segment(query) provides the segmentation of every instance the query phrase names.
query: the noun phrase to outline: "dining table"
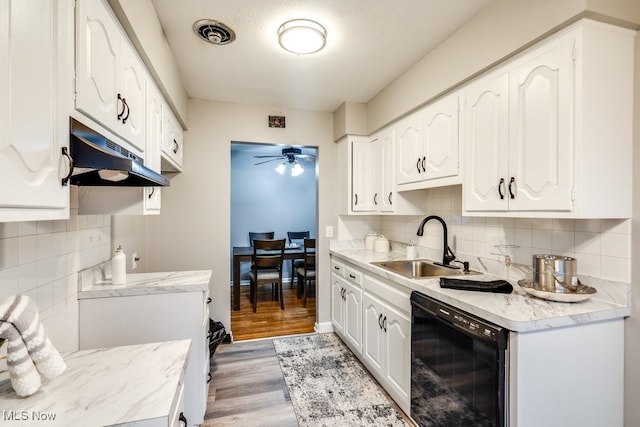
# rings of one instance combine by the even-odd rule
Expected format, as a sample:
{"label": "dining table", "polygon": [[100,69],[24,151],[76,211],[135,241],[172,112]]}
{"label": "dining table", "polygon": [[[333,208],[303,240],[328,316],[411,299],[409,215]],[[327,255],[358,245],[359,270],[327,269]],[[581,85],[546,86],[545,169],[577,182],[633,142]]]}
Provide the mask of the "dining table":
{"label": "dining table", "polygon": [[[233,257],[233,310],[240,310],[240,267],[242,262],[251,262],[253,254],[253,248],[250,246],[240,246],[236,247],[234,246],[232,251]],[[303,259],[304,253],[304,248],[298,245],[292,246],[286,245],[284,252],[284,259],[287,260]],[[291,277],[293,281],[294,275],[292,270]]]}

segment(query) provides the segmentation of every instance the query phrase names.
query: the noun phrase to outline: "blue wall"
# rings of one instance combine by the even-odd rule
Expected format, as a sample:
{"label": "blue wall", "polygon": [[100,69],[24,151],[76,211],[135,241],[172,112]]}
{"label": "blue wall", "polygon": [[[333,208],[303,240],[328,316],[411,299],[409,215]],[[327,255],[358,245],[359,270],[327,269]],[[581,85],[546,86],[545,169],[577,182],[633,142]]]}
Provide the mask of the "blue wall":
{"label": "blue wall", "polygon": [[[273,169],[282,161],[274,161],[260,165],[253,164],[267,159],[256,159],[254,155],[279,155],[285,146],[265,144],[235,143],[231,143],[231,233],[230,252],[233,246],[249,246],[248,231],[275,231],[275,238],[286,238],[288,231],[310,231],[311,237],[317,237],[317,182],[316,163],[303,161],[304,173],[296,177],[291,177],[289,166],[283,176],[279,174]],[[248,280],[248,262],[241,266],[241,280]],[[304,154],[317,155],[317,149],[300,147]],[[290,262],[285,262],[284,277],[286,281],[290,276]]]}

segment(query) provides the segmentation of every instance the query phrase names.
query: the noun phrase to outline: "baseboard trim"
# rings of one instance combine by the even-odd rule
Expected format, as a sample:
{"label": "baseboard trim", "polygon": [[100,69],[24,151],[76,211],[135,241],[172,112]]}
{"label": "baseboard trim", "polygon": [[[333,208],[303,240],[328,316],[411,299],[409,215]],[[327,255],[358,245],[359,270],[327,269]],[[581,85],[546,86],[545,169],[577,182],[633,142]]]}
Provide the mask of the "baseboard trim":
{"label": "baseboard trim", "polygon": [[314,326],[314,330],[318,333],[327,333],[334,332],[333,324],[330,322],[324,322],[320,323],[316,322]]}

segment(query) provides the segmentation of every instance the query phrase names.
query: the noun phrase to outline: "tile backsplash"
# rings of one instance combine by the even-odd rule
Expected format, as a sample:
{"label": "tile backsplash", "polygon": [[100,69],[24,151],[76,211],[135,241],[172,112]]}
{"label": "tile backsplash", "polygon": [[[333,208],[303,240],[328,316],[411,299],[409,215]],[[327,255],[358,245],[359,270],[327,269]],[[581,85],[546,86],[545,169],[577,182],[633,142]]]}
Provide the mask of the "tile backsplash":
{"label": "tile backsplash", "polygon": [[[461,185],[425,190],[428,215],[440,215],[447,224],[449,245],[459,258],[478,257],[504,261],[504,254],[511,251],[511,262],[531,266],[533,254],[552,254],[569,256],[577,258],[579,274],[628,283],[631,281],[631,220],[619,219],[549,219],[466,217],[462,216]],[[417,229],[424,216],[351,216],[340,218],[339,231],[340,239],[362,239],[364,235],[371,231],[384,234],[392,242],[413,243],[423,248],[429,258],[439,260],[442,254],[442,226],[434,221],[427,222],[422,238],[416,235]]]}
{"label": "tile backsplash", "polygon": [[111,250],[111,215],[78,215],[77,188],[71,187],[70,219],[66,220],[0,223],[0,299],[19,293],[29,295],[36,303],[46,332],[59,351],[75,351],[78,346],[78,304],[77,299],[78,271],[109,259]]}

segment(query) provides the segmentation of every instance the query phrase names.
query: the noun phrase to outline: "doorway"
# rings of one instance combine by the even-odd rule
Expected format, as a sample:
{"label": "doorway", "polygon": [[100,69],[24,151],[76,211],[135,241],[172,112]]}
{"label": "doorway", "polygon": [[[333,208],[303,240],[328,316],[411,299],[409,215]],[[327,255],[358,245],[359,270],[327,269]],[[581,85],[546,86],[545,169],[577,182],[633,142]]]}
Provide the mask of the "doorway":
{"label": "doorway", "polygon": [[[231,141],[231,208],[230,254],[234,247],[250,247],[249,232],[274,232],[274,238],[287,238],[288,231],[308,231],[311,238],[317,237],[318,147]],[[278,301],[272,299],[270,287],[262,287],[258,293],[257,309],[255,314],[249,298],[249,262],[240,262],[240,310],[234,310],[233,303],[234,293],[232,288],[231,327],[235,341],[313,332],[316,319],[316,304],[313,292],[307,300],[306,308],[298,297],[289,259],[285,261],[283,267],[283,293],[285,309],[281,310]],[[230,270],[233,276],[233,264]]]}

